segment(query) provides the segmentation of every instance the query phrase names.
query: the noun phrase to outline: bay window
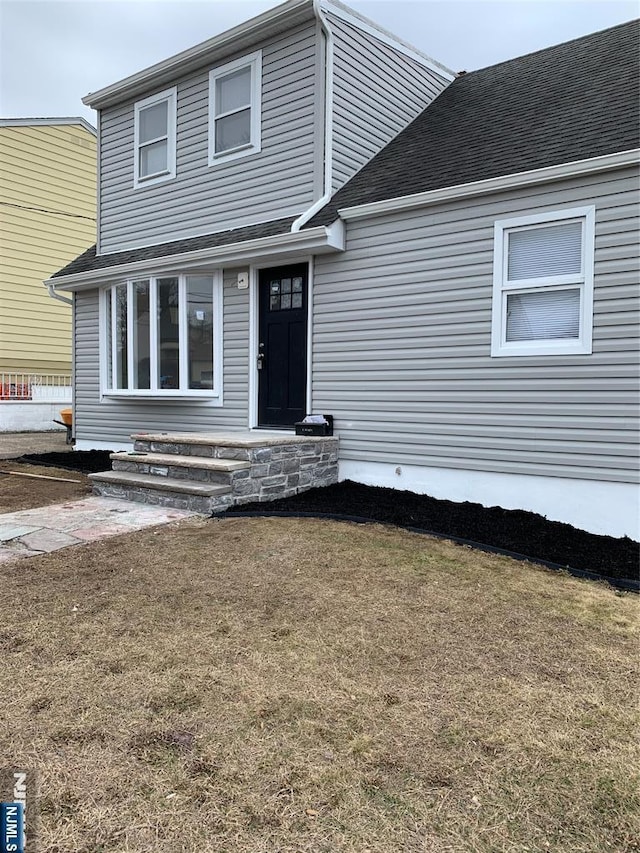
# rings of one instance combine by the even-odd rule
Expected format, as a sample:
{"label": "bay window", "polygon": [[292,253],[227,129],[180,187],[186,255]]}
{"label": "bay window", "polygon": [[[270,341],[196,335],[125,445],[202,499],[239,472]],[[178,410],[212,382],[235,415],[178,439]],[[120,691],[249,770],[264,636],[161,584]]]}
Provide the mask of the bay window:
{"label": "bay window", "polygon": [[163,397],[174,396],[219,397],[221,392],[222,344],[222,287],[219,275],[194,273],[133,279],[107,288],[102,292],[104,324],[104,393],[111,394]]}
{"label": "bay window", "polygon": [[594,237],[594,207],[588,207],[533,215],[495,222],[494,234],[494,279],[493,283],[492,356],[517,356],[591,353],[592,344]]}

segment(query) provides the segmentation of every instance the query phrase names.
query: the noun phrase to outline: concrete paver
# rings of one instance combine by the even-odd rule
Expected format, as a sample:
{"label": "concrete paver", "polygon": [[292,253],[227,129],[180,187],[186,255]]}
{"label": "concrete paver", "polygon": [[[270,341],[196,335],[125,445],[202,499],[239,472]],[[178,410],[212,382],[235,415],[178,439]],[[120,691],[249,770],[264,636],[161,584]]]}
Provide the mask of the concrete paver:
{"label": "concrete paver", "polygon": [[0,529],[0,563],[17,558],[23,558],[93,541],[155,525],[164,524],[195,515],[188,511],[154,506],[111,498],[94,496],[74,501],[11,513],[3,514]]}
{"label": "concrete paver", "polygon": [[[5,542],[37,531],[40,527],[22,524],[8,523],[2,523],[0,526],[0,542]],[[2,518],[6,518],[5,514]]]}
{"label": "concrete paver", "polygon": [[81,540],[61,531],[47,528],[43,528],[20,538],[20,540],[29,550],[37,552],[49,552],[80,543]]}
{"label": "concrete paver", "polygon": [[92,527],[82,528],[74,528],[73,535],[78,539],[88,542],[123,533],[131,532],[131,527],[126,525],[110,524],[105,523],[101,525],[96,524]]}

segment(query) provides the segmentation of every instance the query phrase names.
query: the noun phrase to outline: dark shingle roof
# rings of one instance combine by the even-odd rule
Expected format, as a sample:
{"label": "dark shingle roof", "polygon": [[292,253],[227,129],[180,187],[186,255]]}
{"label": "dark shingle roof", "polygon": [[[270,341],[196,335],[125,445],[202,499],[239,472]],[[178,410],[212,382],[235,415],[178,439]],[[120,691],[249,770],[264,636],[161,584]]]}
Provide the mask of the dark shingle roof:
{"label": "dark shingle roof", "polygon": [[[304,227],[330,224],[338,217],[337,209],[598,156],[638,147],[640,122],[638,56],[640,31],[637,20],[585,37],[458,77],[433,103],[347,183]],[[290,231],[293,217],[218,233],[97,257],[95,245],[55,274],[56,277],[230,244]]]}
{"label": "dark shingle roof", "polygon": [[239,228],[204,236],[174,241],[152,246],[103,255],[96,255],[96,244],[91,247],[59,271],[53,274],[51,278],[107,268],[118,265],[147,260],[155,259],[178,254],[242,242],[289,232],[295,217],[290,217],[285,219]]}
{"label": "dark shingle roof", "polygon": [[323,209],[310,220],[306,227],[332,223],[337,217],[337,209],[594,157],[637,148],[639,133],[639,21],[631,22],[458,77],[405,129],[344,186]]}

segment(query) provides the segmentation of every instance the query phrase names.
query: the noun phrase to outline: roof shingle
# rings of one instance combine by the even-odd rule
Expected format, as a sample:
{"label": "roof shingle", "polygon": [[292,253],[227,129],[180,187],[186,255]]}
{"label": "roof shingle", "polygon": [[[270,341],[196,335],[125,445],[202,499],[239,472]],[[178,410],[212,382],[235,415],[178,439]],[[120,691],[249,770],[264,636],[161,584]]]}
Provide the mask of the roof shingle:
{"label": "roof shingle", "polygon": [[95,244],[63,268],[52,275],[53,278],[84,272],[108,268],[114,266],[182,254],[193,251],[238,243],[250,240],[289,232],[295,217],[287,218],[225,231],[203,236],[179,240],[151,246],[97,256]]}
{"label": "roof shingle", "polygon": [[638,148],[640,127],[639,64],[639,21],[631,22],[458,77],[418,117],[367,164],[307,223],[306,228],[330,223],[336,219],[338,209],[604,155]]}

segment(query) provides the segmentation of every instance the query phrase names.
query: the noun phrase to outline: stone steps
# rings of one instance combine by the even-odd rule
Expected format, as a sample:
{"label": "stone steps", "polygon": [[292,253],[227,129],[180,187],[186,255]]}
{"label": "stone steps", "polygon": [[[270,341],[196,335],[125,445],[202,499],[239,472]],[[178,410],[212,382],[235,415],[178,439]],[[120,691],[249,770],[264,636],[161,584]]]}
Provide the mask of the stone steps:
{"label": "stone steps", "polygon": [[94,486],[94,491],[103,496],[121,498],[151,504],[158,504],[175,508],[208,513],[225,509],[232,504],[232,491],[230,486],[129,472],[112,470],[88,475]]}
{"label": "stone steps", "polygon": [[135,452],[131,453],[123,452],[110,454],[113,470],[178,479],[184,479],[230,485],[236,472],[250,469],[252,463],[243,461],[167,453]]}
{"label": "stone steps", "polygon": [[222,511],[235,504],[271,500],[292,495],[310,488],[337,483],[338,439],[333,437],[304,437],[283,433],[264,433],[249,432],[232,434],[200,433],[161,433],[133,435],[134,452],[111,453],[112,471],[90,475],[94,490],[98,494],[206,513]]}

